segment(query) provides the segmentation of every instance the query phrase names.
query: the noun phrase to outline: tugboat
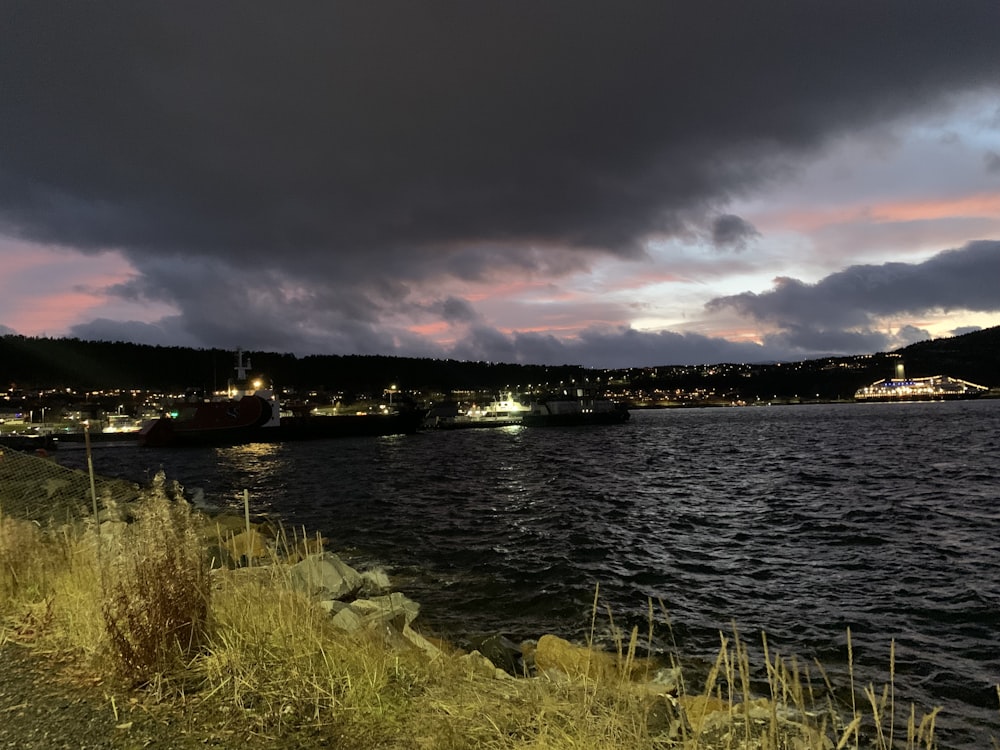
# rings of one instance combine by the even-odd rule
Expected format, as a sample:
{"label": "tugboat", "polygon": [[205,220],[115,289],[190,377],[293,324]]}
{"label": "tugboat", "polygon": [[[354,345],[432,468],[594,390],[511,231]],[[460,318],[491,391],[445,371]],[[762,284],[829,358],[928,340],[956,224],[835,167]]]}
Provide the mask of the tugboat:
{"label": "tugboat", "polygon": [[485,405],[472,404],[464,412],[459,409],[459,405],[453,401],[443,403],[428,411],[424,424],[427,428],[448,430],[478,428],[516,426],[521,424],[522,418],[528,407],[520,403],[511,392],[509,392]]}
{"label": "tugboat", "polygon": [[144,423],[138,434],[139,445],[150,447],[205,445],[222,445],[360,436],[374,436],[415,433],[422,423],[423,412],[406,408],[375,414],[282,416],[280,403],[274,391],[258,379],[251,380],[247,377],[251,367],[249,359],[244,360],[244,353],[239,349],[236,354],[235,379],[230,381],[225,396],[208,399],[193,391],[168,414]]}

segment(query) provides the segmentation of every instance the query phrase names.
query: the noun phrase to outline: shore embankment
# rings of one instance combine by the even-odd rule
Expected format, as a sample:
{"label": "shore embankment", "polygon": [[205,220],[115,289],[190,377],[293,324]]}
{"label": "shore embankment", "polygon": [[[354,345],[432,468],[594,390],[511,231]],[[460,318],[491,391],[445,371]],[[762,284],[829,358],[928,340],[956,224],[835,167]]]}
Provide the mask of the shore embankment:
{"label": "shore embankment", "polygon": [[[894,708],[876,691],[869,710],[847,706],[813,683],[799,666],[768,654],[764,665],[752,665],[738,637],[725,640],[706,680],[693,681],[680,654],[644,658],[644,634],[637,629],[616,635],[616,648],[609,652],[547,632],[515,645],[498,636],[483,642],[481,650],[463,651],[419,629],[419,604],[394,588],[384,570],[355,570],[318,538],[289,532],[274,520],[202,515],[184,502],[177,488],[160,476],[127,505],[104,504],[97,518],[49,525],[5,515],[0,518],[0,590],[4,620],[0,664],[9,665],[21,692],[4,693],[5,739],[60,745],[53,728],[59,711],[89,739],[79,746],[102,747],[221,745],[269,746],[290,741],[302,747],[399,748],[722,748],[862,746],[883,736]],[[921,747],[933,733],[933,716],[912,719],[910,747]],[[596,591],[593,620],[605,617]]]}

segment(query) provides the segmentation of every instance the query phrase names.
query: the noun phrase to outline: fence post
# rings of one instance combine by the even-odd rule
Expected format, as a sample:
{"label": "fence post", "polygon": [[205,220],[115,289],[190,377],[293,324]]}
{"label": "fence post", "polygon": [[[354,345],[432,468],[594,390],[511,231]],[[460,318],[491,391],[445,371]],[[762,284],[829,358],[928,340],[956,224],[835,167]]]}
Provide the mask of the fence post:
{"label": "fence post", "polygon": [[90,429],[89,420],[84,422],[85,446],[93,507],[93,511],[97,536],[100,537],[100,525],[95,480],[92,458],[89,427]]}

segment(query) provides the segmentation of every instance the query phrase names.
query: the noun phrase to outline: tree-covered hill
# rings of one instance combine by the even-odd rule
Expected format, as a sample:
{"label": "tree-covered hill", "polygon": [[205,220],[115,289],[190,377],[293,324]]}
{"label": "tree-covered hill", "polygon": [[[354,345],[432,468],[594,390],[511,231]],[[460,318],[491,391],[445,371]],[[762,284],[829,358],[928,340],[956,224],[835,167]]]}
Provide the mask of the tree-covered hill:
{"label": "tree-covered hill", "polygon": [[[909,376],[948,375],[992,387],[1000,387],[1000,326],[954,337],[921,342],[892,353],[812,360],[806,362],[757,365],[667,366],[655,368],[634,368],[609,374],[626,375],[633,384],[661,388],[708,389],[739,394],[746,398],[801,395],[805,397],[846,398],[863,385],[893,374],[894,364],[902,358]],[[8,335],[0,337],[0,386],[31,390],[64,387],[80,390],[136,388],[175,391],[193,387],[213,390],[224,386],[233,373],[234,351],[152,346],[121,342],[104,342]],[[526,389],[529,385],[609,376],[607,371],[588,370],[576,365],[547,366],[364,355],[320,355],[300,357],[288,353],[248,352],[254,371],[266,374],[277,386],[302,392],[312,390],[363,392],[380,391],[392,385],[409,390]]]}
{"label": "tree-covered hill", "polygon": [[920,376],[942,374],[960,378],[991,387],[1000,386],[1000,325],[950,338],[919,342],[900,350],[909,375]]}
{"label": "tree-covered hill", "polygon": [[[135,388],[177,391],[192,387],[213,390],[223,387],[234,372],[235,352],[226,350],[152,346],[121,342],[102,342],[9,335],[0,337],[0,385],[31,389],[69,387],[78,390]],[[351,355],[297,356],[290,353],[247,352],[254,373],[264,373],[279,387],[304,391],[314,389],[358,391],[387,388],[392,385],[408,389],[456,389],[495,388],[586,377],[583,368],[574,365],[544,366],[382,356]]]}

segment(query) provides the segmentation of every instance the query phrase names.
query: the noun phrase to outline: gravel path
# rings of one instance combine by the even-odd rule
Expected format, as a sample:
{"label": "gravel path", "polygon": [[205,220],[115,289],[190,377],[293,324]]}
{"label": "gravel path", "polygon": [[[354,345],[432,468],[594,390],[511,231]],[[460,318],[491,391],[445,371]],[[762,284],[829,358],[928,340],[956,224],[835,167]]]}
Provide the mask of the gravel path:
{"label": "gravel path", "polygon": [[81,750],[151,748],[186,750],[193,748],[220,747],[262,748],[271,747],[336,747],[317,732],[290,727],[283,737],[266,737],[228,729],[226,706],[176,701],[157,703],[139,693],[129,695],[123,690],[113,691],[100,681],[79,672],[71,662],[10,642],[0,644],[0,750]]}

